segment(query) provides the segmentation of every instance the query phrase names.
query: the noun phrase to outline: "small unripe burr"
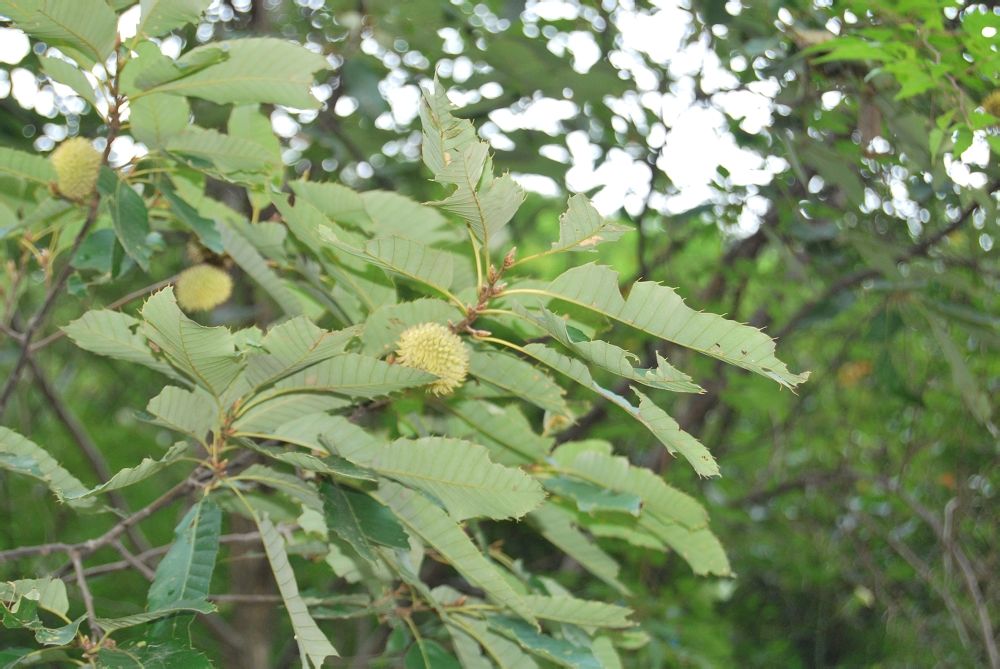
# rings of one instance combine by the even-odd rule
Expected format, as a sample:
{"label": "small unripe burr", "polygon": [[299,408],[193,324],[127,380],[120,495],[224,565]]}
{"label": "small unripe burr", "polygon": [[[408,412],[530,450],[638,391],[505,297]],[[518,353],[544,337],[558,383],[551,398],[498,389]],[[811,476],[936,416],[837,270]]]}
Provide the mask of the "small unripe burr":
{"label": "small unripe burr", "polygon": [[983,99],[982,104],[986,112],[992,115],[992,116],[1000,118],[1000,88],[992,92]]}
{"label": "small unripe burr", "polygon": [[405,366],[415,368],[439,376],[438,380],[430,384],[429,388],[431,392],[439,396],[452,394],[464,381],[468,373],[469,365],[469,350],[459,337],[446,326],[436,323],[423,323],[408,328],[400,335],[397,345],[397,362]]}
{"label": "small unripe burr", "polygon": [[179,306],[186,311],[208,311],[220,305],[229,299],[232,292],[233,284],[232,279],[226,271],[215,266],[203,263],[184,270],[179,276],[175,285],[175,295]]}
{"label": "small unripe burr", "polygon": [[65,141],[57,147],[50,157],[57,176],[57,189],[66,198],[79,201],[84,199],[92,193],[96,185],[102,160],[102,156],[91,144],[87,139],[80,137],[75,137]]}

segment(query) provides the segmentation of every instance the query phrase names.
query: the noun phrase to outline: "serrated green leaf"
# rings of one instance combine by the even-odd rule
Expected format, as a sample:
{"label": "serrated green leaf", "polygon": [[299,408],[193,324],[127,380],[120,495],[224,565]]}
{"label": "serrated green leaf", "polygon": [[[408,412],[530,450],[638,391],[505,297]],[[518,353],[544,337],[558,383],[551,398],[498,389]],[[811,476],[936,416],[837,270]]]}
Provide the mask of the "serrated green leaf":
{"label": "serrated green leaf", "polygon": [[328,529],[342,538],[357,552],[359,556],[373,564],[378,561],[376,544],[404,550],[409,550],[409,537],[388,508],[365,494],[348,490],[331,484],[322,484],[321,491],[324,501],[325,515]]}
{"label": "serrated green leaf", "polygon": [[141,0],[140,4],[141,8],[140,19],[137,29],[137,34],[143,34],[152,37],[156,37],[198,20],[207,7],[211,4],[211,0]]}
{"label": "serrated green leaf", "polygon": [[155,422],[176,431],[190,436],[198,442],[204,443],[209,432],[217,431],[220,420],[219,410],[212,398],[206,391],[200,388],[188,390],[171,386],[167,386],[147,404],[146,411],[156,418]]}
{"label": "serrated green leaf", "polygon": [[601,243],[616,240],[631,229],[602,216],[594,207],[585,195],[577,194],[569,198],[567,210],[559,217],[559,240],[553,243],[549,253],[556,253],[568,251],[589,251]]}
{"label": "serrated green leaf", "polygon": [[554,440],[536,433],[516,405],[501,407],[488,402],[476,400],[469,400],[445,404],[445,409],[456,417],[467,429],[463,429],[458,425],[448,431],[449,436],[464,437],[490,448],[492,459],[501,464],[511,464],[518,465],[542,462],[546,457],[554,444]]}
{"label": "serrated green leaf", "polygon": [[794,374],[774,356],[775,342],[758,329],[727,320],[718,315],[695,311],[686,305],[673,289],[653,282],[635,282],[626,299],[622,297],[618,284],[618,273],[609,267],[589,263],[566,271],[540,292],[545,295],[585,307],[660,338],[765,376],[788,388],[793,388],[808,379],[808,373]]}
{"label": "serrated green leaf", "polygon": [[261,484],[284,493],[307,508],[319,511],[323,511],[323,503],[315,487],[311,483],[293,475],[284,473],[263,465],[256,464],[251,466],[236,476],[230,478],[231,481],[249,481]]}
{"label": "serrated green leaf", "polygon": [[635,516],[639,515],[642,501],[639,496],[627,493],[613,492],[590,483],[563,477],[556,477],[543,480],[543,484],[547,490],[566,499],[573,501],[580,512],[587,513],[602,511],[625,513]]}
{"label": "serrated green leaf", "polygon": [[113,649],[104,648],[99,651],[97,657],[100,669],[178,669],[211,669],[213,666],[206,656],[195,650],[178,647],[172,644],[147,644],[143,642],[135,645],[118,647]]}
{"label": "serrated green leaf", "polygon": [[470,374],[482,381],[502,389],[512,395],[560,415],[570,415],[570,411],[563,396],[565,391],[543,372],[536,367],[510,354],[494,351],[473,351],[470,357]]}
{"label": "serrated green leaf", "polygon": [[471,122],[465,119],[458,119],[451,114],[452,106],[440,84],[435,80],[431,91],[423,91],[420,109],[420,115],[422,126],[422,159],[433,175],[439,174],[451,161],[455,151],[462,150],[479,143],[477,133]]}
{"label": "serrated green leaf", "polygon": [[671,454],[679,452],[691,465],[700,476],[709,477],[720,475],[718,464],[707,448],[691,435],[681,429],[678,423],[644,394],[633,387],[633,392],[638,396],[640,401],[636,417],[652,432]]}
{"label": "serrated green leaf", "polygon": [[117,17],[104,0],[74,0],[70,2],[63,0],[0,0],[0,14],[11,19],[17,28],[53,46],[67,47],[72,55],[84,55],[88,64],[104,61],[113,51],[117,34]]}
{"label": "serrated green leaf", "polygon": [[152,148],[165,148],[173,138],[183,133],[189,127],[191,111],[187,100],[165,95],[145,96],[130,102],[130,113],[129,122],[132,134],[140,141]]}
{"label": "serrated green leaf", "polygon": [[[484,649],[492,662],[501,669],[537,669],[538,665],[533,657],[523,651],[519,645],[492,631],[482,620],[462,615],[455,615],[450,619],[455,623],[449,626],[449,631],[455,629],[460,630],[459,634],[465,634]],[[492,663],[486,665],[492,667]]]}
{"label": "serrated green leaf", "polygon": [[56,180],[56,174],[49,160],[41,156],[0,146],[0,175],[8,175],[19,179],[26,180],[46,185]]}
{"label": "serrated green leaf", "polygon": [[207,614],[216,612],[215,606],[205,601],[189,600],[181,600],[159,609],[118,618],[97,618],[96,622],[100,628],[107,632],[111,632],[148,623],[179,614],[188,613],[198,613]]}
{"label": "serrated green leaf", "polygon": [[256,519],[263,544],[282,598],[291,621],[299,648],[303,667],[319,669],[327,657],[339,655],[334,647],[316,624],[299,592],[294,573],[289,563],[283,539],[268,517]]}
{"label": "serrated green leaf", "polygon": [[624,607],[597,601],[584,600],[568,596],[527,595],[523,598],[537,618],[586,627],[604,627],[615,628],[630,627],[636,624],[627,618],[633,613],[631,609]]}
{"label": "serrated green leaf", "polygon": [[[206,498],[192,506],[175,528],[173,542],[167,553],[158,565],[147,596],[147,606],[154,611],[184,600],[203,600],[207,598],[216,562],[221,531],[222,513],[215,503]],[[161,636],[173,637],[177,631],[178,619],[163,622],[157,632]]]}
{"label": "serrated green leaf", "polygon": [[304,416],[340,409],[351,405],[351,401],[342,397],[311,392],[283,394],[256,404],[240,416],[232,425],[236,434],[245,434],[249,435],[273,432],[281,426]]}
{"label": "serrated green leaf", "polygon": [[260,387],[343,352],[347,344],[357,333],[353,328],[332,332],[321,329],[305,317],[296,317],[270,328],[261,341],[262,353],[251,356],[248,360],[246,375],[249,383],[254,387]]}
{"label": "serrated green leaf", "polygon": [[591,649],[573,644],[568,641],[543,634],[522,621],[504,616],[489,616],[488,625],[494,630],[518,643],[523,648],[546,660],[571,669],[602,669],[600,663],[594,655]]}
{"label": "serrated green leaf", "polygon": [[535,625],[535,620],[521,597],[514,591],[494,565],[485,558],[455,521],[420,493],[386,480],[380,485],[377,499],[389,506],[406,527],[432,547],[471,584],[481,588],[496,602],[508,607],[529,622]]}
{"label": "serrated green leaf", "polygon": [[44,482],[60,500],[77,507],[86,507],[94,504],[92,499],[78,499],[87,492],[86,487],[42,448],[21,435],[0,425],[0,468],[19,474],[30,476]]}
{"label": "serrated green leaf", "polygon": [[61,59],[43,56],[39,56],[39,61],[45,74],[58,83],[68,86],[93,106],[97,107],[97,98],[93,87],[79,67],[71,63]]}
{"label": "serrated green leaf", "polygon": [[611,445],[605,442],[585,441],[562,444],[552,455],[552,460],[557,470],[589,482],[602,489],[635,495],[643,501],[643,513],[654,513],[667,520],[674,521],[693,529],[705,527],[708,522],[708,515],[700,503],[688,495],[670,486],[654,472],[646,468],[634,466],[625,457],[612,455]]}
{"label": "serrated green leaf", "polygon": [[352,458],[355,462],[370,467],[383,475],[423,491],[440,502],[452,517],[459,520],[475,517],[486,517],[495,519],[518,518],[535,508],[544,500],[544,493],[539,483],[520,470],[492,463],[484,447],[467,441],[437,437],[428,437],[419,439],[401,439],[372,450],[369,458],[356,453]]}
{"label": "serrated green leaf", "polygon": [[140,324],[138,320],[125,314],[109,310],[92,310],[62,328],[70,338],[78,347],[97,354],[143,365],[174,378],[183,378],[172,369],[169,365],[155,357],[145,338],[135,331]]}
{"label": "serrated green leaf", "polygon": [[182,158],[195,169],[239,180],[270,171],[275,166],[273,156],[258,144],[212,130],[189,125],[183,132],[170,137],[165,146],[166,150]]}
{"label": "serrated green leaf", "polygon": [[147,209],[141,196],[119,178],[115,172],[106,167],[102,167],[97,184],[97,188],[102,196],[102,202],[110,213],[117,237],[125,251],[144,271],[148,271],[152,251],[147,243],[147,237],[150,232]]}
{"label": "serrated green leaf", "polygon": [[623,593],[628,593],[627,587],[618,580],[620,567],[616,561],[573,525],[571,516],[551,503],[547,503],[529,515],[528,519],[538,530],[543,537],[596,576]]}
{"label": "serrated green leaf", "polygon": [[587,361],[592,363],[623,378],[636,381],[648,386],[677,392],[692,393],[705,392],[688,375],[673,367],[657,352],[658,367],[654,369],[644,369],[635,367],[632,362],[638,360],[637,356],[611,343],[599,340],[589,340],[581,333],[572,331],[566,321],[547,309],[540,307],[538,317],[532,314],[522,306],[515,304],[515,310],[531,320],[560,343]]}
{"label": "serrated green leaf", "polygon": [[238,359],[232,334],[226,328],[218,327],[210,328],[199,325],[185,316],[177,306],[172,288],[169,287],[156,293],[145,302],[141,312],[144,319],[139,332],[156,345],[178,370],[216,397],[220,397],[224,391],[240,373],[242,365]]}
{"label": "serrated green leaf", "polygon": [[274,270],[269,267],[265,259],[252,244],[235,229],[223,224],[219,229],[225,251],[247,275],[251,278],[280,306],[284,313],[290,316],[301,314],[302,306],[296,295],[288,289]]}
{"label": "serrated green leaf", "polygon": [[197,63],[208,49],[224,51],[228,58],[188,75],[152,87],[146,92],[162,92],[205,99],[220,104],[274,103],[302,109],[316,109],[320,104],[310,93],[314,73],[329,67],[324,58],[297,44],[274,38],[247,38],[219,42],[193,49],[177,60],[180,67]]}
{"label": "serrated green leaf", "polygon": [[94,496],[102,493],[127,487],[144,480],[178,461],[189,449],[189,445],[184,442],[178,442],[171,447],[160,459],[144,458],[138,465],[121,469],[106,482],[92,489],[68,495],[66,499],[80,499]]}
{"label": "serrated green leaf", "polygon": [[271,388],[258,395],[253,404],[287,393],[316,392],[334,393],[350,397],[369,398],[386,395],[408,388],[424,385],[433,381],[435,377],[425,372],[400,365],[392,365],[372,357],[349,353],[335,356],[283,378]]}

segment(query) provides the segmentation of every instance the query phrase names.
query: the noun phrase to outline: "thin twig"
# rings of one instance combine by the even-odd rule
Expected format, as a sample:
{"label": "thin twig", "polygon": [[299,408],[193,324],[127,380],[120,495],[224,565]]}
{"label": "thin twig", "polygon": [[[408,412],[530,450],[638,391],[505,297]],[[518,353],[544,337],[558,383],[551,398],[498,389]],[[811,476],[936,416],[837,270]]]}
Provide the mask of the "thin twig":
{"label": "thin twig", "polygon": [[95,642],[101,637],[101,630],[97,623],[97,617],[95,611],[92,594],[87,584],[83,571],[80,553],[75,550],[70,550],[69,554],[76,576],[76,580],[84,602],[87,614],[88,621],[91,631],[92,638]]}

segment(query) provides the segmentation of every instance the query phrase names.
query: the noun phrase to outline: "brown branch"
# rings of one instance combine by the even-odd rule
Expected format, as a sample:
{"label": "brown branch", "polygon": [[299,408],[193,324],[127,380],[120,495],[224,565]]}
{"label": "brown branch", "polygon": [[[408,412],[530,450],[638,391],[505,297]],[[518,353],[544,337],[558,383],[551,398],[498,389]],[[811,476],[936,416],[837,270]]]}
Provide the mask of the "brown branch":
{"label": "brown branch", "polygon": [[80,553],[72,549],[69,553],[73,566],[76,577],[77,584],[81,592],[85,607],[93,641],[97,642],[101,635],[101,630],[97,623],[97,621],[92,594],[87,584],[83,571]]}
{"label": "brown branch", "polygon": [[116,540],[131,527],[186,495],[198,485],[198,479],[193,476],[175,486],[145,507],[121,520],[99,537],[74,544],[58,542],[16,548],[0,552],[0,563],[26,557],[43,556],[55,553],[64,553],[85,557]]}

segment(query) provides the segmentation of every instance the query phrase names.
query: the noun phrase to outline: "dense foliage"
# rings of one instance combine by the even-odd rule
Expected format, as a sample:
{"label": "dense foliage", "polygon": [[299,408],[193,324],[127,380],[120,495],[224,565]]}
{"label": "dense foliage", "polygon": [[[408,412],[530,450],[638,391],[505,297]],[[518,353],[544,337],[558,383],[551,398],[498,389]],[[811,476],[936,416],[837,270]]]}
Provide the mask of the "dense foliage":
{"label": "dense foliage", "polygon": [[997,152],[1000,14],[989,6],[936,3],[696,3],[683,7],[622,3],[372,3],[167,0],[0,0],[8,31],[31,39],[0,102],[0,235],[5,251],[0,450],[4,529],[0,544],[0,665],[227,666],[585,667],[902,665],[1000,666],[991,614],[998,600],[995,504],[997,433],[991,398],[998,384]]}

